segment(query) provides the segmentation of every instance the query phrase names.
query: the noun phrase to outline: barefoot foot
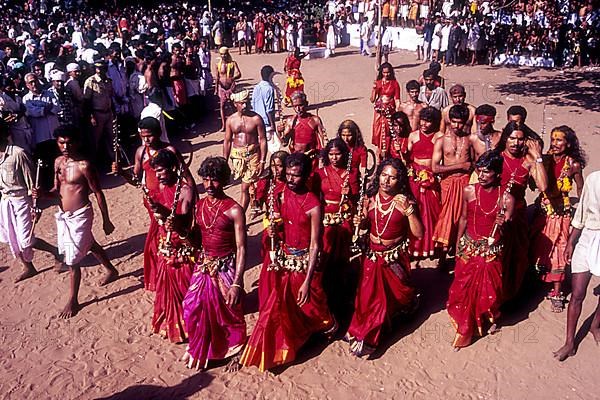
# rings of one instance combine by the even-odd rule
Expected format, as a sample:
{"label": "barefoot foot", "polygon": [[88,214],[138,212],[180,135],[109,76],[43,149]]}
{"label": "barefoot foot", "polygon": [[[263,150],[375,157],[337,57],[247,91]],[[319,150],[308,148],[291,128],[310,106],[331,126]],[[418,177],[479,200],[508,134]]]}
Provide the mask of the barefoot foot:
{"label": "barefoot foot", "polygon": [[117,270],[113,268],[113,269],[106,272],[104,279],[100,282],[100,286],[104,286],[114,281],[118,278],[119,274]]}
{"label": "barefoot foot", "polygon": [[575,355],[575,349],[573,345],[566,344],[558,350],[554,352],[553,353],[554,357],[559,361],[563,361],[567,359],[567,358]]}
{"label": "barefoot foot", "polygon": [[33,268],[27,268],[15,281],[15,283],[25,280],[34,276],[38,274],[38,272],[35,268],[31,267]]}
{"label": "barefoot foot", "polygon": [[75,301],[69,301],[63,310],[59,315],[59,318],[66,319],[70,318],[76,315],[80,308],[79,302]]}
{"label": "barefoot foot", "polygon": [[232,357],[227,365],[226,364],[225,371],[228,372],[236,372],[240,370],[242,366],[240,363],[240,356],[239,354],[237,355]]}

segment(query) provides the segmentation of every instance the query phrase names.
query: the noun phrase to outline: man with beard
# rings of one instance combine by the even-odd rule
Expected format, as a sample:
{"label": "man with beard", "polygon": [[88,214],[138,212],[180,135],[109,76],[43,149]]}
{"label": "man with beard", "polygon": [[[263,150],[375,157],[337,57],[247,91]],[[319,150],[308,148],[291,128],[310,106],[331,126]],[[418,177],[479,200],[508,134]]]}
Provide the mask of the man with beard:
{"label": "man with beard", "polygon": [[423,75],[424,85],[420,89],[418,100],[425,104],[427,106],[433,107],[441,111],[444,108],[449,104],[448,96],[442,86],[436,86],[435,81],[435,73],[430,69],[424,71]]}
{"label": "man with beard", "polygon": [[406,88],[408,95],[408,101],[400,103],[399,111],[404,112],[407,116],[410,122],[411,127],[411,131],[415,131],[419,129],[419,117],[420,111],[426,107],[419,99],[420,85],[416,80],[407,81]]}
{"label": "man with beard", "polygon": [[327,306],[327,300],[321,284],[322,266],[319,260],[322,230],[322,212],[319,198],[309,190],[306,184],[311,172],[311,163],[309,158],[303,154],[295,153],[287,157],[285,170],[287,186],[275,200],[276,218],[281,218],[282,222],[276,226],[270,225],[268,233],[272,236],[276,235],[276,230],[282,230],[282,242],[278,250],[276,261],[272,268],[278,275],[272,290],[261,305],[258,320],[242,356],[241,363],[245,366],[257,366],[261,371],[292,362],[300,349],[314,333],[323,332],[330,337],[336,330],[337,325]]}
{"label": "man with beard", "polygon": [[475,115],[476,110],[474,106],[469,104],[465,102],[466,98],[466,92],[464,86],[457,84],[449,89],[450,96],[452,101],[452,104],[445,107],[442,111],[442,120],[440,128],[440,131],[445,133],[446,129],[450,124],[449,115],[449,109],[454,105],[463,105],[467,107],[469,111],[468,121],[466,122],[465,131],[469,133],[472,131],[473,120]]}
{"label": "man with beard", "polygon": [[248,109],[248,101],[249,93],[246,89],[230,95],[237,112],[226,119],[226,131],[223,144],[223,157],[227,160],[231,159],[234,179],[241,178],[242,182],[240,203],[245,212],[250,202],[251,186],[257,181],[263,170],[266,162],[267,144],[264,121],[260,115]]}
{"label": "man with beard", "polygon": [[464,187],[469,183],[469,176],[472,164],[472,150],[469,138],[469,132],[466,127],[469,116],[469,109],[464,105],[453,105],[448,112],[450,123],[449,127],[435,143],[432,161],[433,172],[441,176],[442,206],[440,214],[433,233],[433,239],[437,246],[442,249],[442,260],[447,253],[449,248],[456,243],[457,236],[458,221],[462,213],[463,200],[462,196]]}
{"label": "man with beard", "polygon": [[510,192],[515,199],[515,209],[513,218],[507,226],[505,249],[503,280],[503,292],[504,300],[509,300],[515,297],[520,289],[521,285],[529,264],[529,229],[525,192],[531,177],[541,192],[545,192],[548,187],[547,175],[543,165],[540,143],[531,129],[525,125],[515,122],[510,122],[503,130],[502,136],[497,148],[501,152],[504,159],[504,164],[502,172],[502,187],[510,187]]}
{"label": "man with beard", "polygon": [[[59,252],[64,258],[64,263],[70,268],[71,282],[69,299],[59,318],[69,318],[73,316],[79,311],[80,307],[78,296],[81,278],[80,262],[90,251],[94,255],[106,270],[106,275],[100,285],[105,285],[115,280],[118,276],[118,272],[111,263],[102,247],[96,241],[92,233],[93,217],[93,209],[89,199],[90,192],[95,195],[102,216],[104,233],[109,236],[114,230],[114,226],[110,220],[106,200],[100,186],[99,178],[93,164],[81,156],[78,149],[79,139],[75,130],[72,126],[65,126],[56,129],[54,134],[61,154],[54,163],[55,179],[54,188],[46,195],[60,200],[59,209],[56,215],[58,246]],[[34,199],[40,195],[37,188],[32,191]]]}

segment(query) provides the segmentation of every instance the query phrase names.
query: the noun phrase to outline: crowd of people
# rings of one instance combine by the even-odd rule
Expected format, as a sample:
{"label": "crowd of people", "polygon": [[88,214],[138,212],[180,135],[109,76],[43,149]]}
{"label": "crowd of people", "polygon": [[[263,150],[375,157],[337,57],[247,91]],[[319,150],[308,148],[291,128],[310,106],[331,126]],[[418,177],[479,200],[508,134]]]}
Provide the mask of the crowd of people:
{"label": "crowd of people", "polygon": [[[492,65],[498,55],[512,56],[516,55],[553,59],[557,66],[570,67],[597,66],[600,58],[598,37],[600,37],[600,17],[598,4],[592,0],[565,2],[533,1],[473,1],[387,0],[382,2],[381,19],[384,26],[397,26],[415,28],[417,35],[417,58],[426,60],[435,59],[448,65],[485,63]],[[361,24],[361,38],[368,40],[373,31],[377,30],[379,8],[377,0],[367,1],[337,1],[346,5],[336,12],[341,20]],[[381,41],[386,42],[385,33]]]}
{"label": "crowd of people", "polygon": [[[210,360],[230,359],[229,370],[251,365],[266,370],[292,362],[311,336],[343,337],[355,357],[368,357],[376,350],[395,317],[418,312],[419,291],[410,280],[411,269],[427,258],[437,260],[440,270],[454,270],[446,308],[456,333],[452,346],[457,350],[470,345],[477,337],[495,333],[501,323],[501,307],[529,289],[526,275],[534,269],[549,287],[548,302],[552,312],[563,312],[566,302],[566,280],[569,275],[572,288],[565,345],[554,354],[561,361],[574,354],[576,326],[591,275],[600,275],[600,174],[594,171],[584,183],[585,154],[573,129],[563,124],[552,128],[547,154],[541,137],[526,125],[527,110],[519,105],[508,108],[504,129],[496,129],[496,107],[467,104],[465,88],[458,83],[447,89],[436,61],[416,79],[405,82],[406,102],[391,63],[382,63],[370,94],[374,115],[369,148],[355,120],[342,120],[333,138],[327,138],[321,119],[308,111],[308,100],[299,82],[302,55],[296,45],[285,62],[289,85],[283,98],[272,81],[276,69],[269,65],[261,67],[261,82],[250,91],[235,86],[242,73],[227,47],[217,41],[219,60],[212,75],[209,46],[191,10],[175,14],[165,27],[154,16],[131,15],[113,19],[105,13],[84,25],[60,26],[50,17],[11,25],[26,48],[7,46],[9,60],[19,53],[19,60],[9,66],[0,94],[2,113],[0,124],[0,237],[25,268],[18,282],[34,276],[33,248],[52,253],[57,269],[71,272],[70,296],[60,316],[67,319],[79,312],[80,262],[91,251],[106,271],[102,284],[111,284],[119,273],[92,234],[93,212],[88,195],[93,193],[101,212],[104,233],[114,232],[98,171],[104,165],[140,190],[150,220],[143,255],[144,288],[155,293],[151,330],[174,343],[188,343],[182,359],[189,368],[206,368]],[[211,90],[219,97],[224,134],[222,155],[205,157],[195,175],[189,168],[190,163],[168,139],[174,123],[192,123],[189,110],[197,110],[193,96],[204,97]],[[252,219],[263,217],[262,262],[258,286],[259,316],[249,336],[241,303],[243,297],[248,209]],[[38,198],[58,203],[56,247],[35,236],[34,229],[39,217]],[[130,152],[121,144],[119,133],[128,124],[137,128],[140,144]],[[231,178],[242,181],[239,203],[224,192]],[[529,219],[525,194],[530,186],[539,192]],[[600,301],[589,330],[600,342]],[[148,38],[157,39],[169,29],[164,48],[149,50]],[[95,70],[80,87],[79,76],[89,66]],[[106,50],[89,45],[91,32]],[[286,117],[281,109],[286,101],[294,113]],[[196,183],[202,184],[205,194],[200,197]],[[69,32],[74,43],[63,44]],[[575,188],[580,205],[570,196]],[[33,174],[32,156],[39,172]]]}

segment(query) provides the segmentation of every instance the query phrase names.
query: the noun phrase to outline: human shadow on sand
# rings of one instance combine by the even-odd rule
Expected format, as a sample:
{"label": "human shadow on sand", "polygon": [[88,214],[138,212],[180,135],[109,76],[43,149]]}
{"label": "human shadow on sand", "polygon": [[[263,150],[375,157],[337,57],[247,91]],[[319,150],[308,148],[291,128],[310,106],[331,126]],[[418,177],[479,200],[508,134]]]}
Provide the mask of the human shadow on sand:
{"label": "human shadow on sand", "polygon": [[106,397],[97,398],[94,400],[163,400],[167,399],[172,400],[186,400],[206,387],[211,383],[215,377],[205,372],[201,372],[185,379],[177,385],[165,387],[156,385],[136,385],[128,387],[122,391]]}
{"label": "human shadow on sand", "polygon": [[411,278],[420,295],[419,300],[419,308],[411,315],[404,316],[397,318],[392,321],[391,329],[382,331],[382,339],[375,352],[368,358],[372,360],[377,359],[384,355],[387,350],[397,342],[403,338],[409,336],[425,323],[432,315],[445,309],[445,305],[447,301],[449,289],[453,277],[444,270],[440,270],[436,268],[420,268],[411,271]]}
{"label": "human shadow on sand", "polygon": [[[118,264],[123,264],[143,253],[146,235],[144,232],[130,237],[124,240],[120,240],[103,245],[102,246],[106,252],[109,259],[113,262],[119,259]],[[85,267],[98,266],[99,264],[98,260],[90,252],[80,263],[80,267]]]}

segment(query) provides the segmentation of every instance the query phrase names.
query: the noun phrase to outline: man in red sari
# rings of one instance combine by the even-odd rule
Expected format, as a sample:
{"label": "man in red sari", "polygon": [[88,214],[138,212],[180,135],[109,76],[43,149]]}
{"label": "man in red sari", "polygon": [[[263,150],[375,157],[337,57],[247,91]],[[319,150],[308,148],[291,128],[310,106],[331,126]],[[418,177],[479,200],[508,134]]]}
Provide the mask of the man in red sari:
{"label": "man in red sari", "polygon": [[526,125],[516,122],[509,122],[504,129],[497,149],[502,152],[504,163],[502,173],[502,187],[510,187],[510,192],[515,199],[515,209],[513,218],[506,226],[506,236],[503,279],[503,295],[505,301],[514,298],[520,289],[526,272],[529,266],[529,226],[526,211],[525,192],[531,177],[541,192],[546,191],[548,186],[546,172],[543,166],[543,160],[541,154],[542,144],[536,139],[536,135]]}
{"label": "man in red sari", "polygon": [[466,186],[463,191],[461,216],[459,222],[456,246],[457,252],[454,280],[450,288],[447,309],[456,333],[452,346],[457,350],[471,344],[475,335],[483,336],[484,324],[489,324],[488,334],[497,332],[497,321],[502,298],[502,259],[503,239],[505,235],[504,223],[513,216],[514,198],[500,185],[503,159],[496,151],[488,151],[481,156],[475,164],[478,177],[478,183]]}
{"label": "man in red sari", "polygon": [[433,239],[443,252],[442,258],[443,260],[450,247],[456,243],[457,237],[458,220],[462,214],[463,202],[462,198],[463,190],[468,183],[472,164],[472,148],[469,139],[470,132],[466,128],[470,112],[466,105],[453,105],[448,112],[450,123],[446,131],[435,143],[432,164],[433,172],[441,175],[442,205],[440,214],[433,233]]}
{"label": "man in red sari", "polygon": [[301,92],[295,92],[292,96],[291,102],[296,115],[288,117],[285,124],[283,135],[284,141],[289,139],[290,152],[294,153],[298,152],[303,153],[313,160],[313,170],[318,162],[318,151],[324,148],[326,144],[326,140],[323,124],[319,116],[313,115],[307,111],[308,102],[305,93]]}
{"label": "man in red sari", "polygon": [[[278,251],[277,262],[272,268],[278,275],[273,289],[260,309],[258,320],[242,356],[241,363],[245,366],[257,366],[261,371],[292,362],[300,349],[314,333],[323,332],[327,335],[332,335],[338,327],[335,320],[329,311],[325,294],[321,285],[321,266],[319,260],[319,254],[321,249],[322,221],[321,205],[317,196],[308,190],[306,183],[311,172],[309,159],[305,155],[296,153],[286,157],[286,187],[276,201],[278,213],[282,220],[283,238]],[[269,229],[271,235],[275,235],[275,229],[272,224]]]}
{"label": "man in red sari", "polygon": [[[133,169],[131,174],[125,173],[117,163],[113,163],[112,168],[112,172],[120,175],[129,183],[136,186],[142,185],[145,192],[156,192],[160,186],[154,170],[150,165],[150,161],[160,150],[164,149],[169,151],[176,155],[180,163],[184,163],[181,153],[173,146],[160,140],[161,132],[161,127],[159,122],[156,118],[150,117],[145,117],[138,124],[138,131],[142,144],[136,151],[134,161]],[[150,219],[150,226],[145,240],[143,261],[144,279],[144,286],[146,290],[155,291],[158,256],[157,252],[158,246],[158,223],[146,198],[144,198],[144,205],[148,211]],[[190,187],[195,188],[195,182],[187,166],[184,173],[186,181]]]}
{"label": "man in red sari", "polygon": [[357,168],[352,168],[352,162],[348,148],[344,141],[339,138],[334,138],[326,146],[324,152],[324,167],[318,169],[314,176],[313,191],[320,194],[324,207],[323,256],[322,263],[326,266],[323,278],[323,286],[326,292],[330,307],[336,316],[340,317],[347,302],[351,298],[350,279],[351,275],[350,266],[350,243],[352,238],[353,230],[352,218],[355,213],[355,206],[359,191],[359,174]]}
{"label": "man in red sari", "polygon": [[[243,293],[243,276],[246,258],[246,233],[245,214],[243,208],[223,192],[223,187],[229,180],[231,171],[224,157],[209,157],[203,161],[198,172],[208,195],[199,200],[196,209],[196,220],[200,235],[189,237],[195,248],[201,248],[202,252],[195,266],[188,290],[183,301],[183,316],[189,336],[189,343],[182,361],[186,362],[188,368],[206,368],[209,360],[219,360],[238,355],[246,341],[246,326],[240,301]],[[233,357],[227,369],[234,370],[239,366],[239,358]]]}
{"label": "man in red sari", "polygon": [[156,278],[156,292],[152,322],[152,331],[165,337],[175,343],[181,343],[187,339],[187,330],[183,321],[183,308],[182,303],[189,286],[193,268],[193,252],[187,242],[174,231],[175,227],[180,231],[187,231],[191,227],[192,215],[196,201],[195,191],[187,183],[180,172],[180,163],[175,154],[168,150],[162,149],[151,159],[150,164],[154,170],[158,181],[158,190],[149,193],[149,199],[150,205],[158,221],[159,227],[158,260]]}
{"label": "man in red sari", "polygon": [[410,192],[406,169],[400,160],[392,158],[383,161],[378,167],[372,186],[369,190],[369,197],[360,216],[356,216],[354,223],[368,229],[368,249],[362,260],[358,289],[356,295],[354,313],[345,340],[350,341],[350,352],[357,357],[368,356],[374,351],[379,343],[384,326],[389,325],[393,317],[400,313],[414,311],[418,302],[414,290],[409,280],[410,264],[408,253],[409,234],[420,239],[423,233],[423,227],[416,209],[416,203]]}
{"label": "man in red sari", "polygon": [[423,234],[421,238],[410,238],[410,254],[415,257],[422,258],[428,257],[433,258],[435,254],[435,244],[433,240],[433,234],[441,209],[441,196],[439,182],[432,169],[432,161],[435,142],[444,135],[439,130],[441,115],[440,111],[432,107],[422,109],[419,116],[419,129],[413,132],[409,136],[407,148],[409,153],[410,160],[408,173],[411,190],[417,202],[419,215],[423,225]]}
{"label": "man in red sari", "polygon": [[373,85],[370,100],[374,105],[374,113],[372,135],[372,144],[378,148],[378,153],[379,159],[387,158],[389,150],[391,116],[399,109],[401,98],[401,89],[394,75],[394,71],[392,65],[388,63],[384,63],[380,66],[377,78]]}

